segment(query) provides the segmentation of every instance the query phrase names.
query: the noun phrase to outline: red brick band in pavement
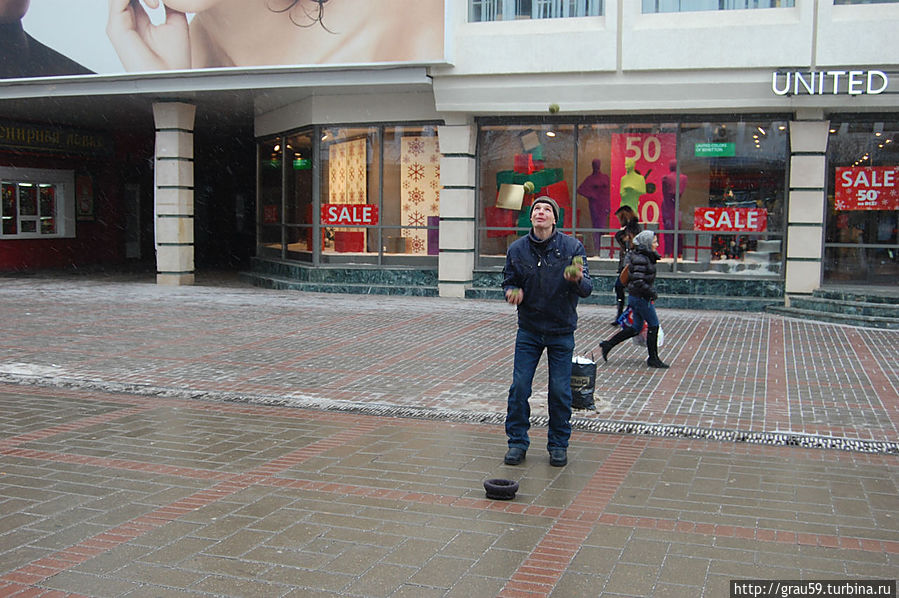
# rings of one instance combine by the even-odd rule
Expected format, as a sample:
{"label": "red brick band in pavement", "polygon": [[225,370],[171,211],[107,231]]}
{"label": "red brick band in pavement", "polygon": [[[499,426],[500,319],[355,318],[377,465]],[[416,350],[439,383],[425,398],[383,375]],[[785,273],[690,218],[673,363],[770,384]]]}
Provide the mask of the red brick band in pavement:
{"label": "red brick band in pavement", "polygon": [[574,499],[571,506],[563,510],[556,522],[512,576],[500,593],[501,598],[522,598],[526,596],[548,596],[584,542],[592,531],[595,524],[645,447],[646,440],[636,440],[631,443],[621,442],[604,461],[581,492]]}
{"label": "red brick band in pavement", "polygon": [[765,384],[766,392],[764,404],[764,420],[769,430],[788,430],[792,429],[791,425],[786,374],[786,359],[784,347],[784,322],[780,320],[769,320],[768,335]]}
{"label": "red brick band in pavement", "polygon": [[[31,432],[0,440],[0,449],[16,446],[21,444],[43,439],[62,433],[70,432],[92,426],[105,424],[118,419],[145,412],[156,408],[155,405],[148,404],[143,406],[114,411],[109,413],[93,416],[76,421]],[[12,388],[3,384],[2,388]]]}
{"label": "red brick band in pavement", "polygon": [[848,345],[853,347],[864,372],[868,378],[893,426],[894,431],[899,430],[899,393],[891,381],[884,368],[884,364],[874,355],[868,343],[859,330],[847,328],[846,332]]}
{"label": "red brick band in pavement", "polygon": [[[465,509],[490,510],[552,518],[556,521],[507,583],[501,594],[508,598],[548,596],[588,535],[596,524],[669,530],[720,537],[750,538],[760,542],[783,543],[899,554],[899,542],[715,524],[658,518],[625,516],[607,512],[610,502],[649,443],[647,439],[620,436],[579,433],[576,441],[608,446],[612,450],[571,505],[563,509],[421,492],[412,492],[312,480],[279,478],[275,476],[312,457],[342,446],[379,428],[387,421],[394,425],[413,427],[433,425],[416,420],[303,411],[289,408],[240,406],[163,399],[163,404],[207,411],[246,413],[250,415],[279,415],[349,423],[350,427],[262,465],[246,473],[228,473],[146,464],[127,460],[92,457],[16,448],[17,444],[92,425],[160,407],[159,400],[132,397],[132,402],[143,404],[53,427],[9,439],[2,453],[30,459],[82,463],[101,467],[135,469],[161,475],[178,475],[218,480],[217,484],[154,510],[2,576],[0,590],[42,592],[34,585],[192,512],[254,485],[277,486],[429,504],[443,504]],[[878,462],[889,458],[881,455],[859,455],[828,451],[809,451],[811,459],[857,459]],[[729,452],[759,452],[776,450],[769,447],[723,444],[717,450]],[[675,447],[691,446],[690,441],[656,440],[652,446]],[[483,429],[475,424],[461,424],[474,429]],[[109,402],[109,396],[93,400]],[[91,400],[94,396],[82,396],[82,400]]]}

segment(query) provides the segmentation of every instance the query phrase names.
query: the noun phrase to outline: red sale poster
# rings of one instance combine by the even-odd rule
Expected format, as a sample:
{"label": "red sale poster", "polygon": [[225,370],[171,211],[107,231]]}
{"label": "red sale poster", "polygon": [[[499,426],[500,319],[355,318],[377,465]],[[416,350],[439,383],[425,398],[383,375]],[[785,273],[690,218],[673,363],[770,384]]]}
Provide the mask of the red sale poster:
{"label": "red sale poster", "polygon": [[694,209],[694,230],[725,232],[762,232],[767,230],[767,210],[759,208],[717,208],[699,207]]}
{"label": "red sale poster", "polygon": [[887,166],[885,167],[840,167],[836,168],[834,201],[835,199],[835,210],[894,210],[899,209],[899,166]]}
{"label": "red sale poster", "polygon": [[[662,194],[662,177],[669,172],[669,164],[676,159],[676,135],[671,133],[624,133],[612,135],[610,175],[610,207],[613,214],[621,204],[623,196],[626,204],[636,200],[639,220],[644,224],[661,222]],[[630,160],[634,161],[632,171],[628,171],[626,164]]]}

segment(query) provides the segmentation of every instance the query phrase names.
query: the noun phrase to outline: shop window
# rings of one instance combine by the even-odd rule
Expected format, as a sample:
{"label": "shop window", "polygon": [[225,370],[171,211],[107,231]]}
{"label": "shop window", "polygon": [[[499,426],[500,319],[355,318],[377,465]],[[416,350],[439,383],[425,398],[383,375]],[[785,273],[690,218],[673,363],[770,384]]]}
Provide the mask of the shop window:
{"label": "shop window", "polygon": [[278,138],[261,142],[258,149],[258,181],[259,179],[257,252],[259,256],[279,258],[283,257],[282,205],[282,194],[284,186],[282,139]]}
{"label": "shop window", "polygon": [[322,263],[396,264],[419,263],[419,258],[439,255],[440,154],[436,126],[430,125],[345,127],[336,126],[304,130],[287,136],[261,142],[259,148],[260,217],[258,255]]}
{"label": "shop window", "polygon": [[436,256],[439,252],[438,233],[439,227],[440,171],[440,152],[435,127],[391,127],[384,130],[384,175],[382,217],[382,251],[391,254],[424,255]]}
{"label": "shop window", "polygon": [[528,208],[536,195],[549,194],[563,208],[562,231],[580,238],[596,270],[616,269],[619,249],[613,238],[619,226],[615,213],[621,205],[630,205],[644,226],[660,234],[661,271],[701,273],[734,273],[779,277],[781,269],[784,195],[787,154],[787,123],[771,121],[693,123],[600,123],[573,125],[518,125],[482,124],[479,131],[479,265],[500,266],[510,243],[529,230]]}
{"label": "shop window", "polygon": [[677,162],[669,165],[669,172],[678,176],[684,187],[678,200],[677,238],[672,240],[680,259],[678,270],[698,272],[772,275],[780,273],[783,253],[783,230],[788,138],[787,123],[782,121],[716,122],[682,123],[679,129]]}
{"label": "shop window", "polygon": [[643,14],[652,13],[661,13],[722,10],[738,10],[772,8],[795,7],[795,0],[642,0],[642,10]]}
{"label": "shop window", "polygon": [[603,15],[603,0],[470,0],[469,11],[469,22],[478,22],[527,19],[561,18],[572,17],[597,16]]}
{"label": "shop window", "polygon": [[322,254],[344,254],[363,255],[378,252],[377,212],[380,182],[380,140],[377,127],[357,128],[344,128],[334,127],[325,129],[321,137],[320,158],[322,166],[321,175],[322,235]]}
{"label": "shop window", "polygon": [[825,223],[824,269],[824,282],[829,283],[895,284],[899,271],[897,229],[899,218],[899,120],[884,120],[862,121],[847,118],[832,120],[827,150],[827,215]]}
{"label": "shop window", "polygon": [[28,169],[0,168],[0,239],[70,237],[74,235],[75,192],[74,176],[71,171]]}
{"label": "shop window", "polygon": [[[523,125],[519,126],[485,125],[480,128],[478,145],[479,163],[479,195],[481,199],[481,208],[479,216],[479,245],[482,256],[504,256],[508,247],[517,237],[527,233],[530,227],[529,208],[535,197],[545,195],[552,197],[561,208],[559,227],[569,233],[586,228],[582,222],[589,214],[574,212],[572,201],[572,182],[575,176],[573,158],[575,148],[574,127],[570,125]],[[532,191],[522,188],[526,182],[534,186]]]}
{"label": "shop window", "polygon": [[285,208],[284,212],[285,222],[286,252],[289,259],[311,261],[312,256],[315,220],[313,214],[314,201],[313,192],[313,130],[306,130],[287,136],[284,147],[286,172],[285,183]]}

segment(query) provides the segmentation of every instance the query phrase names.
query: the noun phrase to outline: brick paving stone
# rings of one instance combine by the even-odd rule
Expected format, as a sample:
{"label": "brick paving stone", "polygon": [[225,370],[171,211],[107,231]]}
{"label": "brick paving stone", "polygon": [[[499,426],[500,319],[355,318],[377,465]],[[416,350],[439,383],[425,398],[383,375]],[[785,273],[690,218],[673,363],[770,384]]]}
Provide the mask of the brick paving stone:
{"label": "brick paving stone", "polygon": [[[668,371],[646,371],[640,349],[627,345],[599,366],[596,413],[577,412],[567,468],[548,466],[543,423],[536,419],[527,461],[520,467],[503,466],[502,414],[509,382],[514,315],[503,303],[409,298],[367,298],[264,291],[243,286],[170,288],[100,279],[11,279],[0,288],[0,316],[11,323],[0,343],[0,594],[58,592],[86,596],[721,596],[732,578],[894,578],[899,566],[899,467],[888,443],[897,441],[897,333],[787,320],[762,314],[665,311]],[[606,307],[583,306],[577,346],[594,347],[606,334]],[[774,431],[844,437],[831,449],[779,446]],[[481,481],[496,476],[516,478],[522,486],[513,502],[486,500]],[[535,379],[534,416],[545,416],[545,363]],[[712,440],[721,430],[766,433],[761,442]],[[666,433],[664,426],[699,426],[695,440]],[[885,441],[885,445],[848,445],[854,439]]]}

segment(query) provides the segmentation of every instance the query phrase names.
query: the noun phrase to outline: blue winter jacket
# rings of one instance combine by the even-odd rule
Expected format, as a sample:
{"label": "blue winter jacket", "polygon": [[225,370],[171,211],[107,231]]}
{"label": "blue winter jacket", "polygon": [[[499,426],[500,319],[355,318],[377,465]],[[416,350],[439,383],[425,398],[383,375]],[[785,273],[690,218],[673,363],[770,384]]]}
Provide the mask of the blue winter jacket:
{"label": "blue winter jacket", "polygon": [[[518,326],[536,333],[558,335],[572,333],[577,327],[577,317],[576,308],[580,297],[589,297],[594,286],[588,272],[585,250],[581,242],[573,237],[554,230],[553,234],[542,242],[530,230],[529,234],[514,241],[507,252],[504,270],[503,291],[519,287],[523,292],[523,302],[518,305]],[[577,284],[564,279],[564,270],[576,255],[584,259],[583,279]]]}

